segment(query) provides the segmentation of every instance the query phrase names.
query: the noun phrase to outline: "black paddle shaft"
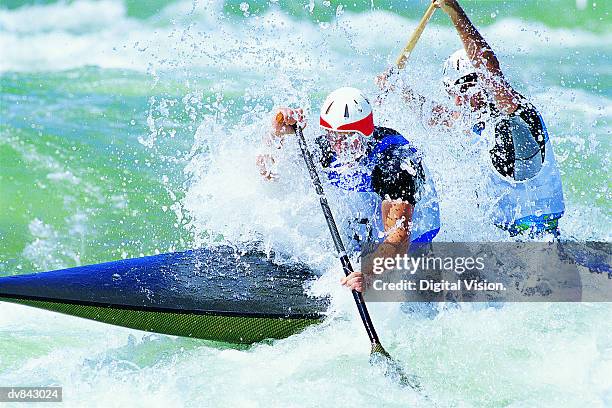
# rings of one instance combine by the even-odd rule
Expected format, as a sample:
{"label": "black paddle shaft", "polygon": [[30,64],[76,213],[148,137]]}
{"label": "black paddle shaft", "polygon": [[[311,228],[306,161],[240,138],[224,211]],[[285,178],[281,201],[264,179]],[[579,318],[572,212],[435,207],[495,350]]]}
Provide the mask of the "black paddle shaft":
{"label": "black paddle shaft", "polygon": [[[317,194],[319,196],[320,204],[336,249],[338,253],[345,275],[347,276],[354,271],[347,254],[325,194],[311,154],[306,143],[301,127],[297,125],[294,126],[299,145],[305,162]],[[380,345],[380,341],[373,325],[362,294],[356,290],[352,290],[353,297],[370,340],[373,345]]]}

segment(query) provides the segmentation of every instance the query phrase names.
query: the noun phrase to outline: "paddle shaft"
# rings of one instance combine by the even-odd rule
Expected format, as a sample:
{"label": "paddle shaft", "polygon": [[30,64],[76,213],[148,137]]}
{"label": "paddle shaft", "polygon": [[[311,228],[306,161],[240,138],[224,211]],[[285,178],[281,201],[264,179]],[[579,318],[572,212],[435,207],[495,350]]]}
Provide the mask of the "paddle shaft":
{"label": "paddle shaft", "polygon": [[[337,252],[345,274],[347,276],[354,271],[351,263],[348,257],[343,243],[326,197],[311,154],[306,143],[302,130],[297,124],[294,127],[303,158],[305,162],[317,194],[319,197],[321,207],[324,215]],[[380,346],[380,341],[373,325],[362,294],[356,290],[352,290],[353,297],[365,328],[372,345]]]}
{"label": "paddle shaft", "polygon": [[435,4],[431,3],[416,28],[411,37],[399,56],[396,62],[396,67],[400,70],[404,68],[407,61],[411,53],[419,39],[426,25],[432,16],[435,10]]}

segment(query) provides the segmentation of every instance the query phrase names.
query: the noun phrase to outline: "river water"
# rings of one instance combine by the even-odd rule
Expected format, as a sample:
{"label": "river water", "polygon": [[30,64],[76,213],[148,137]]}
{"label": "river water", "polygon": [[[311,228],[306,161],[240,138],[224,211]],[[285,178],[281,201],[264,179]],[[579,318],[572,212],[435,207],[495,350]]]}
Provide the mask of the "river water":
{"label": "river water", "polygon": [[[336,284],[339,276],[325,224],[294,144],[290,142],[279,164],[280,180],[274,184],[261,180],[253,163],[274,105],[304,106],[311,125],[306,128],[307,138],[316,137],[317,109],[327,93],[340,86],[357,86],[374,98],[378,93],[372,79],[392,62],[428,5],[425,1],[294,2],[276,1],[18,1],[8,0],[0,9],[0,276],[110,261],[228,241],[238,246],[255,241],[322,271],[318,289],[334,295],[334,317],[291,338],[241,349],[222,344],[143,333],[0,302],[0,385],[62,384],[66,406],[315,406],[433,406],[419,395],[390,383],[368,365],[368,342],[347,293]],[[372,314],[387,349],[421,378],[431,398],[441,406],[523,407],[528,406],[612,406],[612,304],[509,304],[500,309],[473,308],[445,311],[432,321],[402,313],[396,304],[372,305]],[[539,108],[547,124],[562,175],[567,211],[559,226],[565,239],[611,241],[610,152],[612,105],[612,32],[607,1],[558,0],[543,2],[465,2],[465,7],[497,53],[508,79]],[[479,174],[466,160],[461,135],[427,132],[394,95],[375,110],[376,122],[400,130],[423,152],[440,194],[443,227],[438,239],[452,241],[505,240],[505,235],[483,223],[470,204],[470,178]],[[447,103],[439,82],[442,61],[461,44],[444,13],[436,11],[401,78],[421,93]]]}

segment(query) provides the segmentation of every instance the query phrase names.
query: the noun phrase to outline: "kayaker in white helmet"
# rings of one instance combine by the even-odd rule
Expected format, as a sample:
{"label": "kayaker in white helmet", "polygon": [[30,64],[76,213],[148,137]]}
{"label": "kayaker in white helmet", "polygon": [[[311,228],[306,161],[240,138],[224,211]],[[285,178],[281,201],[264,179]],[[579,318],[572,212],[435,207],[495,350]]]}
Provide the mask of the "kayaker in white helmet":
{"label": "kayaker in white helmet", "polygon": [[[445,89],[455,106],[455,110],[436,103],[406,87],[401,90],[403,98],[422,119],[422,123],[431,127],[442,126],[451,127],[459,125],[476,140],[487,146],[488,153],[481,156],[487,170],[484,194],[479,195],[479,204],[490,216],[492,222],[513,236],[520,235],[531,237],[559,236],[558,221],[564,213],[564,204],[561,180],[547,130],[543,120],[537,109],[506,80],[495,53],[474,26],[456,0],[434,0],[433,3],[447,13],[454,25],[463,44],[462,48],[453,53],[444,63],[442,81]],[[392,70],[377,78],[378,85],[385,91],[393,86],[388,79]]]}
{"label": "kayaker in white helmet", "polygon": [[[319,152],[320,164],[331,187],[343,190],[341,196],[348,201],[345,214],[339,214],[341,229],[348,249],[355,254],[376,244],[376,256],[394,256],[399,253],[406,253],[411,242],[430,242],[439,231],[439,209],[433,181],[422,162],[420,154],[405,137],[392,129],[375,126],[371,103],[360,90],[344,86],[330,93],[321,106],[319,122],[322,133],[316,140]],[[294,134],[294,125],[306,126],[303,109],[278,108],[274,113],[270,133],[264,137],[263,143],[267,152],[258,156],[257,165],[263,177],[274,180],[278,176],[274,171],[274,162],[287,140],[286,136]],[[359,291],[366,290],[362,272],[355,272],[342,279],[342,284]]]}

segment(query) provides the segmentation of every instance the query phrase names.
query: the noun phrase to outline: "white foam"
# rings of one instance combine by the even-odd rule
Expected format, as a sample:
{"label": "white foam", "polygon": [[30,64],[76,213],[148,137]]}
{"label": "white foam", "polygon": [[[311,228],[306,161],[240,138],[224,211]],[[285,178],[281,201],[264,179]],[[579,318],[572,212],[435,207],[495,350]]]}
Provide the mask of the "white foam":
{"label": "white foam", "polygon": [[[498,310],[469,307],[447,311],[434,320],[423,320],[404,315],[395,305],[372,305],[372,315],[380,336],[387,349],[404,369],[419,376],[430,400],[385,378],[380,371],[368,364],[369,344],[355,311],[348,309],[343,317],[327,324],[307,328],[304,332],[270,344],[259,344],[247,350],[230,350],[212,347],[204,342],[160,336],[151,336],[135,331],[17,306],[0,303],[0,321],[3,330],[13,330],[13,338],[20,342],[32,341],[39,345],[17,359],[14,368],[0,372],[0,382],[7,384],[52,382],[64,386],[66,406],[105,406],[109,404],[139,406],[296,406],[296,395],[315,406],[371,406],[376,404],[393,407],[441,405],[446,406],[518,405],[545,406],[563,401],[563,405],[581,406],[585,400],[609,401],[612,384],[608,374],[612,361],[610,332],[604,323],[610,312],[610,304],[512,304]],[[39,328],[41,318],[48,323],[46,331]],[[458,384],[464,384],[458,394]]]}
{"label": "white foam", "polygon": [[[37,4],[20,7],[12,10],[0,9],[0,27],[2,31],[24,35],[45,32],[57,31],[86,32],[95,32],[113,25],[122,20],[126,20],[126,11],[124,3],[118,0],[103,0],[99,1],[83,0],[79,0],[72,2],[61,1],[48,4]],[[48,46],[55,45],[49,42]],[[57,47],[62,45],[58,42]]]}
{"label": "white foam", "polygon": [[[1,340],[17,338],[16,364],[0,372],[0,384],[57,382],[65,387],[67,406],[102,406],[107,400],[119,405],[162,406],[294,406],[296,395],[316,406],[416,406],[430,403],[386,380],[368,364],[369,344],[347,290],[338,284],[340,273],[326,226],[294,140],[283,150],[279,164],[280,178],[276,183],[262,180],[254,164],[270,119],[265,104],[305,106],[311,124],[305,129],[310,142],[316,133],[317,96],[347,82],[360,85],[374,96],[372,76],[391,59],[417,22],[383,12],[343,14],[338,23],[324,28],[272,11],[239,27],[215,15],[219,8],[213,2],[203,13],[196,7],[196,24],[189,29],[166,22],[190,13],[192,2],[174,3],[149,22],[128,19],[120,2],[76,2],[3,11],[0,18],[18,17],[0,32],[0,70],[30,71],[67,69],[86,65],[154,71],[182,67],[201,67],[226,81],[212,86],[220,100],[202,103],[211,114],[201,121],[195,113],[192,120],[199,125],[185,172],[189,179],[184,199],[169,208],[177,214],[177,226],[187,225],[199,244],[214,244],[223,238],[239,245],[260,239],[263,248],[274,249],[326,273],[312,288],[313,293],[333,293],[335,319],[274,344],[259,344],[249,350],[224,351],[202,342],[161,336],[150,338],[140,332],[0,303]],[[396,304],[371,306],[371,313],[384,344],[412,372],[420,373],[434,400],[443,406],[550,405],[552,400],[578,406],[585,401],[612,401],[610,334],[607,325],[611,305],[520,304],[498,310],[469,308],[443,313],[434,320],[420,320],[400,312]],[[473,210],[468,176],[474,171],[464,159],[467,148],[454,142],[462,135],[426,132],[399,102],[376,109],[377,120],[404,132],[423,152],[439,188],[444,227],[439,238],[447,240],[494,238],[501,232],[478,221],[478,212]],[[85,213],[73,208],[64,231],[45,220],[35,219],[30,222],[31,242],[24,254],[35,263],[50,268],[78,262],[77,253],[92,227]],[[519,51],[516,38],[524,39],[529,50],[565,53],[564,46],[589,47],[610,37],[576,30],[554,30],[535,24],[518,25],[511,20],[503,20],[483,30],[503,56]],[[582,138],[553,121],[580,121],[609,117],[609,98],[571,91],[534,85],[534,99],[558,137]],[[407,77],[428,94],[440,96],[436,81],[443,56],[460,44],[452,28],[429,25],[413,57]],[[562,229],[575,239],[611,239],[601,211],[572,205],[562,223]],[[13,146],[29,164],[44,171],[50,183],[76,183],[76,173],[48,157],[17,143]],[[150,116],[151,135],[141,140],[151,147],[164,140],[163,130],[173,127],[172,112],[162,111]],[[243,117],[232,117],[221,92],[231,90],[251,97]],[[102,199],[98,188],[79,184],[94,200]],[[39,16],[42,28],[24,28],[22,23]],[[110,201],[122,209],[126,198],[117,194]],[[84,11],[83,24],[74,17],[76,10]],[[181,100],[180,108],[199,103]],[[372,27],[380,28],[382,35],[371,35]],[[467,384],[458,394],[457,384]],[[332,195],[332,208],[339,208]],[[99,11],[100,21],[91,21]],[[572,110],[572,116],[560,114]]]}
{"label": "white foam", "polygon": [[[265,130],[257,123],[245,127],[226,129],[210,118],[198,128],[193,159],[186,170],[193,179],[181,206],[189,215],[190,221],[189,228],[194,232],[199,244],[210,244],[218,239],[218,234],[234,244],[261,241],[264,248],[273,248],[286,254],[291,254],[299,259],[315,263],[321,259],[321,248],[329,245],[329,239],[316,197],[311,192],[311,186],[295,147],[278,157],[281,177],[278,182],[265,181],[259,174],[255,163],[259,148],[259,139]],[[200,149],[206,147],[209,152],[201,154]],[[329,247],[322,252],[329,254]]]}
{"label": "white foam", "polygon": [[[92,65],[108,68],[125,68],[143,71],[150,69],[163,70],[184,67],[220,68],[229,64],[234,68],[266,74],[271,67],[287,69],[299,65],[303,72],[361,70],[369,63],[383,59],[393,60],[417,22],[386,11],[373,11],[356,14],[344,13],[334,22],[318,25],[306,20],[295,20],[274,8],[260,16],[252,16],[239,23],[221,14],[221,2],[215,1],[194,4],[188,1],[173,3],[148,20],[138,20],[128,17],[123,2],[111,0],[100,1],[78,0],[70,3],[59,2],[46,5],[24,6],[14,10],[0,10],[0,47],[3,51],[0,71],[26,71],[61,70]],[[597,34],[577,29],[553,29],[537,23],[508,18],[481,29],[497,51],[508,54],[566,52],[567,48],[602,47],[612,43],[612,33]],[[460,45],[456,32],[450,27],[431,24],[425,31],[414,54],[436,56],[438,65],[446,54]],[[183,26],[176,25],[177,20],[191,23]],[[372,27],[376,27],[377,35],[372,35]]]}

